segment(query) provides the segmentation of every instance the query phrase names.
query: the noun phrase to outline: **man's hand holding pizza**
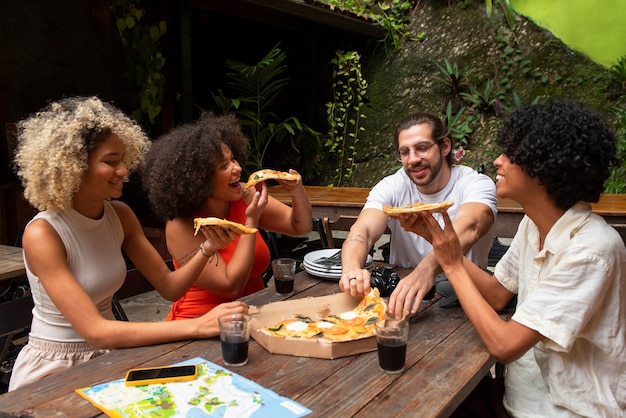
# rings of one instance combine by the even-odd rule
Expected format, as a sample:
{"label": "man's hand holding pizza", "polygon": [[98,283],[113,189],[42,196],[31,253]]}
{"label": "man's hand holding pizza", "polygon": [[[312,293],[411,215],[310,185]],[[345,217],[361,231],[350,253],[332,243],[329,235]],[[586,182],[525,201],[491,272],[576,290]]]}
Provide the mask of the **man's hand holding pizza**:
{"label": "man's hand holding pizza", "polygon": [[400,220],[401,226],[406,230],[418,234],[431,243],[439,265],[443,268],[457,264],[462,262],[463,254],[460,242],[458,236],[455,231],[450,218],[446,212],[442,214],[444,222],[444,228],[441,227],[436,219],[432,215],[425,213],[408,216]]}
{"label": "man's hand holding pizza", "polygon": [[[432,243],[434,238],[432,226],[438,221],[431,212],[440,212],[445,220],[450,224],[446,225],[448,242],[446,246],[458,245],[460,254],[465,254],[479,238],[484,235],[493,223],[493,214],[487,206],[481,203],[469,202],[462,205],[458,210],[452,222],[446,210],[434,210],[419,211],[413,214],[402,214],[398,218],[402,227],[406,230],[417,234]],[[425,294],[432,288],[435,276],[443,271],[437,257],[445,257],[441,250],[437,255],[431,250],[405,279],[401,280],[390,298],[389,307],[390,312],[396,312],[402,304],[412,313],[416,313]],[[417,297],[410,308],[411,296]],[[452,252],[453,247],[445,247]],[[455,239],[451,238],[450,233],[454,234]],[[410,279],[405,282],[406,278]]]}

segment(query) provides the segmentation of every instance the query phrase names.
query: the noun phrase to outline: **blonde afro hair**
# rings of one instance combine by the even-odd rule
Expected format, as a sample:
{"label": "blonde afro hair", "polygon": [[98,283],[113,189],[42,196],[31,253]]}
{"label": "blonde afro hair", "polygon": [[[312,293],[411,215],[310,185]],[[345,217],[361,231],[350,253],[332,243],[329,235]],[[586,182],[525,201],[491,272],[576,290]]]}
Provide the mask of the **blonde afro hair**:
{"label": "blonde afro hair", "polygon": [[95,146],[112,134],[119,136],[125,146],[125,154],[123,160],[130,172],[139,165],[150,144],[149,140],[140,127],[120,110],[96,97],[71,97],[50,104],[45,108],[18,123],[18,142],[14,163],[24,188],[24,196],[37,210],[62,210],[71,207],[74,194],[78,191],[84,172],[87,168],[88,154]]}

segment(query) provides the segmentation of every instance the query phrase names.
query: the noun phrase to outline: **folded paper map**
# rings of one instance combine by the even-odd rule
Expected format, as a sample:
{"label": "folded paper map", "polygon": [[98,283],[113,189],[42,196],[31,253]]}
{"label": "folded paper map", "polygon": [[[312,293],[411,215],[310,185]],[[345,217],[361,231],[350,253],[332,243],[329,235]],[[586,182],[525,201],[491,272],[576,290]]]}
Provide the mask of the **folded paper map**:
{"label": "folded paper map", "polygon": [[86,399],[110,417],[253,417],[302,417],[312,413],[309,409],[286,397],[282,397],[250,380],[199,357],[175,365],[190,364],[198,364],[198,378],[191,381],[156,384],[130,387],[125,385],[124,378],[86,388],[76,389],[77,393]]}

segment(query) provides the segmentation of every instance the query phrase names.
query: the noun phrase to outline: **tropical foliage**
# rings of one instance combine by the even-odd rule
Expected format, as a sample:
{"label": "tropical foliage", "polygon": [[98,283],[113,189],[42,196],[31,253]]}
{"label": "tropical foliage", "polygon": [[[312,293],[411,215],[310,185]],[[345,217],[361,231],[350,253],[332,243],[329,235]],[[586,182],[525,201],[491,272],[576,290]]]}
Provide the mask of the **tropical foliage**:
{"label": "tropical foliage", "polygon": [[294,117],[283,117],[275,113],[276,109],[281,107],[281,94],[290,82],[285,74],[287,67],[284,63],[286,56],[277,44],[271,51],[253,66],[227,59],[226,84],[229,90],[228,94],[219,89],[217,94],[211,93],[216,104],[223,113],[231,113],[236,115],[244,132],[250,140],[248,162],[244,170],[249,173],[265,167],[267,153],[271,146],[281,145],[288,147],[294,152],[303,157],[317,156],[320,149],[320,134]]}

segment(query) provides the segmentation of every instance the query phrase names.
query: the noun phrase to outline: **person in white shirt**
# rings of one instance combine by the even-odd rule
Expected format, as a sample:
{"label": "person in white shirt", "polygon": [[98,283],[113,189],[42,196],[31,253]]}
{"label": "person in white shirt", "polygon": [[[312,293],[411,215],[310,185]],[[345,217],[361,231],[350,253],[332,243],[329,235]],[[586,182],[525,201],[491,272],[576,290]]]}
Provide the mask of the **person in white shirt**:
{"label": "person in white shirt", "polygon": [[342,274],[339,285],[344,292],[355,297],[368,293],[370,289],[370,273],[364,267],[368,252],[388,227],[391,231],[390,250],[390,264],[414,270],[399,281],[389,300],[389,312],[401,315],[404,309],[416,314],[422,300],[433,287],[436,276],[442,272],[428,242],[419,236],[404,231],[397,220],[386,215],[383,211],[383,205],[400,206],[415,202],[434,203],[453,200],[454,205],[447,210],[461,239],[464,252],[473,261],[486,268],[489,251],[493,242],[491,230],[497,212],[494,180],[466,166],[453,165],[452,143],[449,130],[438,117],[427,113],[412,113],[399,122],[395,132],[395,156],[403,167],[394,174],[383,178],[371,191],[363,208],[342,246]]}
{"label": "person in white shirt", "polygon": [[[10,391],[103,354],[114,348],[134,347],[195,338],[206,338],[219,335],[218,317],[224,314],[248,312],[248,305],[239,301],[225,303],[205,315],[175,323],[167,322],[158,323],[115,321],[112,312],[112,297],[124,282],[127,269],[123,252],[164,298],[175,301],[195,282],[213,252],[225,247],[236,236],[219,227],[202,227],[205,238],[185,266],[172,272],[144,234],[138,219],[129,206],[117,199],[121,197],[124,182],[141,160],[150,143],[140,127],[118,109],[96,97],[69,97],[53,103],[18,123],[18,145],[15,162],[28,202],[40,211],[26,226],[22,239],[25,267],[34,303],[32,324],[27,345],[20,350],[13,369],[9,386]],[[257,194],[252,205],[257,205],[259,198]]]}
{"label": "person in white shirt", "polygon": [[[616,136],[602,119],[576,103],[558,102],[553,104],[535,105],[515,111],[498,133],[496,141],[503,153],[494,161],[497,172],[497,196],[512,198],[521,204],[525,213],[509,249],[498,263],[492,276],[463,257],[459,242],[449,217],[444,214],[445,225],[443,229],[429,213],[401,217],[401,224],[407,230],[421,235],[433,243],[435,255],[454,288],[464,310],[491,354],[506,365],[504,407],[514,417],[625,417],[626,412],[626,248],[618,232],[592,211],[589,202],[598,202],[611,168],[619,163],[616,150]],[[510,321],[504,321],[496,312],[508,303],[514,294],[518,296],[517,307]]]}

